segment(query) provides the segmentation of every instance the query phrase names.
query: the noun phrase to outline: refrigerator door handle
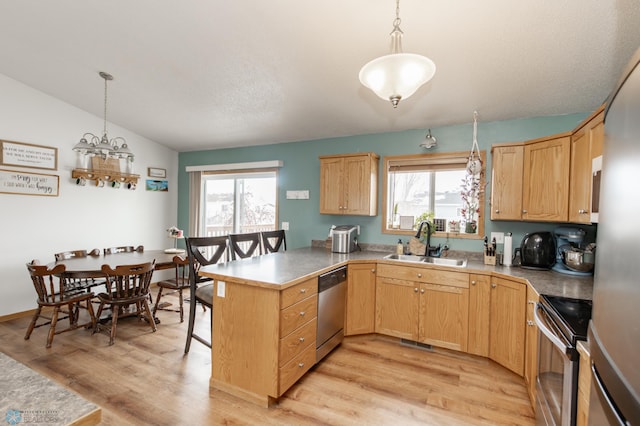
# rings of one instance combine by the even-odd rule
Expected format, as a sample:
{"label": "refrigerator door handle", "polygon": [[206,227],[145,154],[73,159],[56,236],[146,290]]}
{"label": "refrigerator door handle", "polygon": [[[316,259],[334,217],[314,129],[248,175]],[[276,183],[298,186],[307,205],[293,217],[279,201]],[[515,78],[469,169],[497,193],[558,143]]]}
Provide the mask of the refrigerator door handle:
{"label": "refrigerator door handle", "polygon": [[612,425],[617,425],[624,426],[627,424],[620,416],[606,392],[606,391],[597,371],[593,363],[591,367],[592,373],[592,380],[594,384],[593,390],[596,390],[597,397],[601,404],[604,414]]}
{"label": "refrigerator door handle", "polygon": [[538,312],[539,310],[543,309],[538,302],[534,310],[534,318],[535,322],[539,329],[562,353],[567,354],[570,347],[563,342],[556,334],[551,331],[545,321],[543,320]]}

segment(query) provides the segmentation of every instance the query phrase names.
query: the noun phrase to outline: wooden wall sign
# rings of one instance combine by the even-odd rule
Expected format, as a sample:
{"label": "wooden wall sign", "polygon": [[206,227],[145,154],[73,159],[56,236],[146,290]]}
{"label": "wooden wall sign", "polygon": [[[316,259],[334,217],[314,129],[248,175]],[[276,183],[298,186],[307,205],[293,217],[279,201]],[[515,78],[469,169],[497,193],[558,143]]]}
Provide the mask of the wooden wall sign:
{"label": "wooden wall sign", "polygon": [[4,170],[0,169],[0,193],[28,195],[51,196],[59,196],[59,176],[18,171]]}
{"label": "wooden wall sign", "polygon": [[57,170],[57,148],[19,142],[0,140],[0,165],[44,169]]}

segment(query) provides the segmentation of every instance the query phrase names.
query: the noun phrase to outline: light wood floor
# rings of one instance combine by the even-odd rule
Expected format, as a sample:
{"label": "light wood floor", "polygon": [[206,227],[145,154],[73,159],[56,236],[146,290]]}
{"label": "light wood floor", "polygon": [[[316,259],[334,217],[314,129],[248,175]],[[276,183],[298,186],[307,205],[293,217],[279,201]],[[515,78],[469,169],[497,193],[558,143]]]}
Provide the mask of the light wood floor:
{"label": "light wood floor", "polygon": [[[183,357],[187,322],[180,324],[177,313],[158,311],[161,322],[153,334],[147,324],[132,318],[120,322],[115,344],[109,347],[107,335],[78,330],[56,336],[51,349],[45,349],[46,327],[36,329],[28,342],[22,339],[30,319],[22,318],[0,323],[0,350],[8,355],[102,407],[102,425],[218,425],[309,425],[313,424],[350,425],[534,425],[534,420],[523,379],[487,359],[440,349],[429,351],[401,345],[397,340],[379,336],[363,336],[348,338],[281,398],[277,406],[266,409],[244,402],[222,392],[209,393],[210,349],[193,340],[190,353]],[[208,314],[198,308],[198,327],[208,327]]]}

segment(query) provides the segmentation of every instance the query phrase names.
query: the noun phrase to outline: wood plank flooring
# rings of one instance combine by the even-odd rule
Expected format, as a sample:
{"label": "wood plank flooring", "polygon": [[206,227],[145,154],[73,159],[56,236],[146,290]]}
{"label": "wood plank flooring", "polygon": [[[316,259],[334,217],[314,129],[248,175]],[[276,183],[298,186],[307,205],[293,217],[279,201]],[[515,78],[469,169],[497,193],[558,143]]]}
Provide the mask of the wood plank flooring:
{"label": "wood plank flooring", "polygon": [[[398,340],[379,336],[361,336],[348,338],[281,398],[276,406],[267,409],[255,406],[219,391],[209,393],[210,349],[194,340],[188,356],[183,356],[187,322],[180,324],[178,313],[158,311],[161,322],[156,333],[152,333],[147,324],[132,318],[119,322],[115,345],[108,347],[108,336],[78,330],[56,336],[51,349],[45,349],[46,327],[36,329],[28,342],[22,339],[30,318],[20,318],[0,323],[0,350],[8,355],[102,407],[102,425],[322,425],[531,425],[535,423],[523,379],[489,360],[453,351],[437,349],[430,351],[402,345]],[[199,308],[197,329],[206,329],[209,324],[209,313]]]}

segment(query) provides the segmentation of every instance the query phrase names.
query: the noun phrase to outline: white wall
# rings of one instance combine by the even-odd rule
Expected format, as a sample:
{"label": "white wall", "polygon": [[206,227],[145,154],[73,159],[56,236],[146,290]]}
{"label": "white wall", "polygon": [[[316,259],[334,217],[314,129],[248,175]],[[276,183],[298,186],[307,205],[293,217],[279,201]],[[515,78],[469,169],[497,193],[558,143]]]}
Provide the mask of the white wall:
{"label": "white wall", "polygon": [[[37,258],[44,263],[52,262],[54,253],[67,250],[102,248],[111,246],[143,244],[147,250],[171,247],[173,242],[168,240],[165,229],[177,223],[177,179],[178,153],[159,144],[109,123],[109,136],[124,136],[135,155],[134,172],[141,176],[137,189],[133,191],[124,188],[96,187],[89,181],[85,187],[77,186],[71,178],[71,170],[76,166],[76,154],[71,150],[85,131],[100,135],[103,125],[101,117],[97,117],[0,74],[0,139],[36,144],[58,148],[58,170],[52,171],[1,166],[2,169],[28,171],[60,175],[59,197],[0,194],[0,316],[25,311],[36,307],[36,295],[24,264]],[[166,168],[169,192],[145,191],[144,184],[148,167]]]}

